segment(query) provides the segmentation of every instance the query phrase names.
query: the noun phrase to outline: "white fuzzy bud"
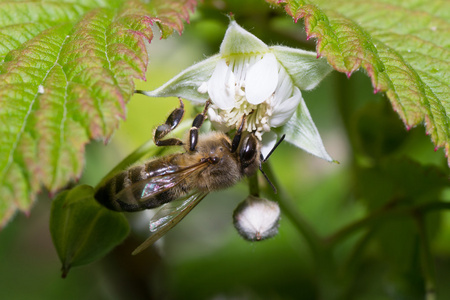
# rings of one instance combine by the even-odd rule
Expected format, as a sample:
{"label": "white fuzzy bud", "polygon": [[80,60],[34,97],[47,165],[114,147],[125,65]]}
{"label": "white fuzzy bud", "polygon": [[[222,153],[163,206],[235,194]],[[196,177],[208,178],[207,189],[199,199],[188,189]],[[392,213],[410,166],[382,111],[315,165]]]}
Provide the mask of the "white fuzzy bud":
{"label": "white fuzzy bud", "polygon": [[258,241],[270,238],[274,236],[278,233],[280,214],[280,209],[277,202],[275,202],[253,196],[249,196],[242,202],[238,206],[235,210],[233,215],[234,225],[240,235],[245,239],[249,241]]}

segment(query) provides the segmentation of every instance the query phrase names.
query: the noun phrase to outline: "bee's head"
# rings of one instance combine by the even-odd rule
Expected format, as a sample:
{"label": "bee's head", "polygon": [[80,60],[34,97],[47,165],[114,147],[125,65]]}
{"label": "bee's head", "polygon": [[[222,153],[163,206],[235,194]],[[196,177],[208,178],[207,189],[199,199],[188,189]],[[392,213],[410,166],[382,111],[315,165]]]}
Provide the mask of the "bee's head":
{"label": "bee's head", "polygon": [[239,162],[240,160],[242,175],[249,176],[256,172],[259,167],[260,163],[260,153],[261,145],[259,141],[254,134],[248,134],[241,142],[238,149],[239,157]]}

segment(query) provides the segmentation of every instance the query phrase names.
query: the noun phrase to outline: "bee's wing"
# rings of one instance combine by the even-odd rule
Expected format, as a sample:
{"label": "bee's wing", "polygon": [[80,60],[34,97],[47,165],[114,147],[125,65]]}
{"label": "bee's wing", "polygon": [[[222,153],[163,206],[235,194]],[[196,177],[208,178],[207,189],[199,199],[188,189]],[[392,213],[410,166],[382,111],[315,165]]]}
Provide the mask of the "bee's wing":
{"label": "bee's wing", "polygon": [[171,202],[164,204],[161,209],[157,212],[150,222],[150,227],[151,235],[139,246],[132,252],[132,255],[136,255],[151,245],[155,242],[178,223],[209,193],[197,191],[187,196]]}
{"label": "bee's wing", "polygon": [[[156,232],[166,225],[183,211],[189,209],[186,213],[187,214],[207,193],[195,192],[186,196],[170,202],[163,205],[152,218],[150,222],[149,228],[152,233]],[[202,198],[202,193],[204,195]]]}
{"label": "bee's wing", "polygon": [[120,200],[122,202],[126,202],[132,199],[138,199],[139,202],[142,202],[174,187],[194,172],[200,171],[207,166],[207,162],[205,160],[187,167],[171,170],[155,176],[151,176],[133,183],[125,188],[115,195],[116,200]]}

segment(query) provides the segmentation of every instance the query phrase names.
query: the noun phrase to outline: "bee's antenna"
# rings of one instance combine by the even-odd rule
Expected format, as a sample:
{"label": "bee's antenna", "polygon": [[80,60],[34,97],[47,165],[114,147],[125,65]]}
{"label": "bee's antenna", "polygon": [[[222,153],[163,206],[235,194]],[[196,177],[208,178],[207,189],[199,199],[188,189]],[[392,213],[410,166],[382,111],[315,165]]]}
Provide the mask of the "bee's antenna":
{"label": "bee's antenna", "polygon": [[277,194],[277,190],[276,188],[270,180],[266,174],[263,170],[262,168],[262,164],[260,162],[259,169],[263,175],[266,180],[269,184],[273,190],[274,193]]}
{"label": "bee's antenna", "polygon": [[272,154],[275,150],[281,143],[284,139],[285,137],[285,133],[277,142],[265,158],[263,158],[262,162],[264,162],[268,160],[268,159]]}
{"label": "bee's antenna", "polygon": [[266,162],[275,150],[281,143],[284,140],[285,136],[284,134],[277,142],[265,158],[264,158],[262,154],[260,154],[261,158],[260,160],[259,169],[273,190],[275,194],[277,193],[277,189],[276,188],[265,173],[262,168],[262,163]]}

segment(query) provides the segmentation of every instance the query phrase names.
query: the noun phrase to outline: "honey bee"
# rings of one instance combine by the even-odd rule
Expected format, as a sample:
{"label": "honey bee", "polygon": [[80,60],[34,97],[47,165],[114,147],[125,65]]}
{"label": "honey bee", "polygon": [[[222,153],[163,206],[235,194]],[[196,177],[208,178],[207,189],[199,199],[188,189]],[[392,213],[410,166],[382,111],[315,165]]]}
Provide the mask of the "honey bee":
{"label": "honey bee", "polygon": [[[232,141],[224,132],[212,132],[199,135],[198,131],[206,117],[207,103],[203,112],[197,115],[189,132],[186,144],[176,138],[162,139],[180,123],[184,113],[184,105],[180,98],[180,107],[174,110],[167,119],[166,123],[157,127],[154,137],[155,144],[159,146],[183,146],[185,151],[173,154],[149,161],[143,165],[133,167],[118,174],[110,179],[96,190],[94,198],[110,210],[132,212],[163,206],[150,221],[151,236],[132,253],[137,254],[152,244],[180,221],[210,192],[227,188],[236,184],[244,177],[253,175],[259,168],[262,172],[262,164],[273,151],[264,159],[261,154],[261,143],[254,134],[250,133],[244,137],[242,135],[245,119],[244,117]],[[281,142],[281,139],[274,148]]]}

